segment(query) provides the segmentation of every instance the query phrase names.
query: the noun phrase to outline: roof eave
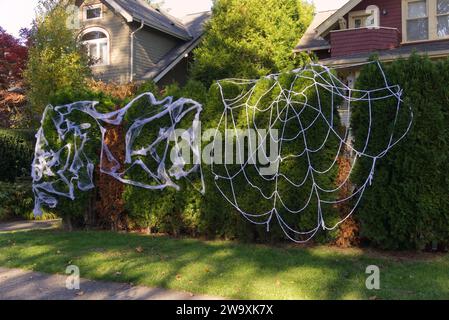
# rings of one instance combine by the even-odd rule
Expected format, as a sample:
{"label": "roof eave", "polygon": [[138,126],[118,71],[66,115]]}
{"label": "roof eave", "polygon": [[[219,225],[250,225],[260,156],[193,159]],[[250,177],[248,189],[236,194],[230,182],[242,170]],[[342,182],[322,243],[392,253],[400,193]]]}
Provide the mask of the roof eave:
{"label": "roof eave", "polygon": [[[367,62],[370,58],[372,54],[370,53],[365,56],[361,57],[349,58],[332,58],[319,61],[327,66],[337,67],[354,66],[355,64]],[[429,58],[434,59],[445,58],[449,56],[449,50],[433,50],[435,51],[419,52],[415,53],[422,55],[427,55]],[[380,56],[378,57],[379,61],[384,62],[391,62],[400,59],[404,59],[410,57],[411,53],[403,53],[401,54],[396,54]]]}
{"label": "roof eave", "polygon": [[134,21],[134,20],[131,14],[130,15],[127,11],[114,1],[112,0],[105,0],[106,4],[107,3],[117,12],[129,23]]}
{"label": "roof eave", "polygon": [[293,51],[294,53],[307,52],[323,50],[327,50],[331,49],[331,46],[329,45],[325,45],[327,46],[310,47],[306,48],[295,48]]}
{"label": "roof eave", "polygon": [[[118,13],[129,23],[133,22],[134,21],[138,22],[142,22],[143,18],[137,18],[133,16],[128,12],[121,6],[116,2],[113,0],[105,0],[106,4],[107,3]],[[189,33],[189,36],[187,37],[172,31],[168,29],[155,24],[153,24],[147,21],[143,21],[145,25],[149,27],[170,35],[179,39],[186,41],[192,40],[193,38]]]}
{"label": "roof eave", "polygon": [[321,36],[327,32],[334,25],[338,22],[338,20],[344,16],[352,10],[356,5],[360,4],[363,0],[350,0],[327,19],[316,28],[317,34],[319,36]]}
{"label": "roof eave", "polygon": [[190,53],[193,49],[197,47],[200,41],[202,40],[203,36],[200,36],[199,38],[192,42],[192,44],[183,51],[180,55],[164,68],[162,69],[154,76],[151,74],[146,74],[142,79],[147,80],[152,79],[156,84],[181,61],[185,56],[185,55]]}
{"label": "roof eave", "polygon": [[[170,35],[177,38],[185,41],[189,41],[193,39],[193,37],[192,36],[186,37],[160,26],[149,22],[147,21],[143,21],[146,26],[157,30]],[[142,19],[140,19],[134,18],[134,21],[141,22],[142,22]]]}

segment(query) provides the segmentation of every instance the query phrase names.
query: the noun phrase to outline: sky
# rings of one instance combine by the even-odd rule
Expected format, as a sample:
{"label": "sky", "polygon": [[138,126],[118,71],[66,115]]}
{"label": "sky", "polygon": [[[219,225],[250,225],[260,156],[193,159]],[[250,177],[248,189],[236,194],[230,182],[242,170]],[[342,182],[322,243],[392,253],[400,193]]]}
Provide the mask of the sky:
{"label": "sky", "polygon": [[317,12],[322,11],[330,10],[334,9],[338,9],[344,5],[345,3],[349,1],[350,0],[314,0],[316,9]]}
{"label": "sky", "polygon": [[[34,9],[38,2],[38,0],[0,0],[0,26],[7,30],[11,34],[18,36],[20,28],[28,27],[33,19],[34,15]],[[164,0],[164,8],[170,12],[173,16],[182,16],[189,13],[204,11],[210,9],[212,0]],[[321,11],[335,9],[343,5],[343,4],[349,0],[314,0],[317,11]]]}

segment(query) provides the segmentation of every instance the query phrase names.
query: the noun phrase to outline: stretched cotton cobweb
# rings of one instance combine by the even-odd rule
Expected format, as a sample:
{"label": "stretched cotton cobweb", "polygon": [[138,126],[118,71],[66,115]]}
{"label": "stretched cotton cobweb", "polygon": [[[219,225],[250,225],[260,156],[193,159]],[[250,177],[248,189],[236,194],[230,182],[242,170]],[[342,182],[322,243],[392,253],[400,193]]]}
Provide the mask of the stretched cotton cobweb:
{"label": "stretched cotton cobweb", "polygon": [[[237,159],[229,150],[224,151],[228,157],[223,163],[215,161],[211,167],[216,186],[222,195],[244,218],[257,225],[265,225],[268,231],[275,220],[289,239],[299,243],[309,241],[321,230],[330,231],[335,229],[353,214],[375,177],[376,163],[404,138],[410,129],[413,117],[412,111],[402,108],[402,89],[397,85],[390,85],[379,62],[371,62],[377,67],[383,83],[381,87],[367,90],[353,89],[336,75],[336,71],[321,65],[313,64],[286,74],[276,74],[257,80],[228,79],[217,82],[224,110],[217,127],[215,141],[225,134],[228,139],[226,146],[232,145],[231,140],[236,144]],[[368,109],[367,126],[368,130],[364,143],[353,144],[350,127],[343,126],[339,114],[349,118],[355,104]],[[392,116],[391,123],[385,123],[382,135],[386,137],[384,146],[378,151],[370,146],[375,121],[374,116],[378,102],[386,103]],[[364,181],[353,187],[349,178],[360,160],[370,163]],[[336,183],[339,160],[342,156],[349,160],[350,167],[345,177]],[[345,204],[350,207],[345,216],[335,216],[335,207]],[[407,127],[397,128],[398,119],[405,115],[409,119]],[[351,194],[342,196],[342,189],[352,190]],[[220,150],[217,142],[213,150]],[[231,138],[227,132],[234,132]],[[279,146],[272,150],[271,145]]]}
{"label": "stretched cotton cobweb", "polygon": [[[202,107],[198,102],[183,98],[175,101],[171,96],[160,101],[151,93],[145,93],[138,96],[123,108],[115,112],[103,113],[97,110],[97,102],[83,101],[57,107],[47,106],[42,119],[42,125],[38,132],[34,159],[32,166],[33,188],[35,196],[35,215],[42,215],[42,205],[55,209],[61,197],[76,201],[76,189],[85,192],[95,188],[94,174],[95,166],[99,164],[100,172],[109,175],[122,183],[150,190],[159,190],[171,187],[179,190],[178,180],[196,175],[200,181],[199,192],[204,192],[204,184],[201,166],[199,161],[185,162],[179,140],[175,133],[183,124],[183,143],[188,145],[196,159],[200,157],[199,134],[199,123]],[[124,127],[127,116],[128,127],[124,138],[125,155],[115,155],[106,142],[107,128]],[[130,173],[140,170],[139,180],[131,178]],[[124,161],[119,161],[120,156],[124,156]],[[148,143],[149,135],[154,139]],[[133,118],[130,113],[137,114]],[[173,161],[170,165],[169,160]]]}

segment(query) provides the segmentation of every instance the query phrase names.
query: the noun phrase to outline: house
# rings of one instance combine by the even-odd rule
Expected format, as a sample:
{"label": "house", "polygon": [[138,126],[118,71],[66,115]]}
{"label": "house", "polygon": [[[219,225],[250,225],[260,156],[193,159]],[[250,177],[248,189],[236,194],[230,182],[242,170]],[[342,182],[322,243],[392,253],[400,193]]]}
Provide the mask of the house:
{"label": "house", "polygon": [[293,51],[298,52],[305,52],[314,53],[322,64],[334,67],[338,67],[342,75],[347,78],[348,84],[353,85],[359,69],[356,64],[366,62],[373,53],[377,53],[381,61],[386,62],[410,56],[413,52],[424,53],[434,60],[449,56],[449,0],[351,0],[337,10],[316,13],[312,23]]}
{"label": "house", "polygon": [[184,83],[186,80],[188,65],[192,58],[191,52],[199,43],[202,37],[204,24],[210,17],[210,12],[205,12],[194,14],[178,19],[159,9],[152,7],[144,0],[77,0],[76,4],[79,9],[79,18],[81,22],[79,32],[79,38],[85,44],[89,54],[94,62],[92,67],[95,78],[106,82],[111,81],[122,83],[136,81],[152,80],[160,84],[167,84],[173,82]]}

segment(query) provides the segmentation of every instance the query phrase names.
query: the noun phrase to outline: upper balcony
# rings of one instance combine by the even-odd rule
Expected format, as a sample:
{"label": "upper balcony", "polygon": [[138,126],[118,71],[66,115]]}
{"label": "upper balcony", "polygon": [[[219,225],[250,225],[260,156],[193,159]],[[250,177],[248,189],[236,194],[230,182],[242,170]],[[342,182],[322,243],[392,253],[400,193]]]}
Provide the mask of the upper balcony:
{"label": "upper balcony", "polygon": [[385,50],[400,47],[401,37],[399,30],[395,28],[377,27],[370,27],[368,28],[348,29],[344,30],[332,31],[330,35],[331,49],[331,57],[334,58],[346,56],[354,54],[371,52],[381,50]]}

